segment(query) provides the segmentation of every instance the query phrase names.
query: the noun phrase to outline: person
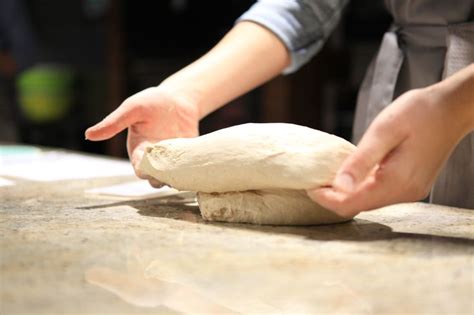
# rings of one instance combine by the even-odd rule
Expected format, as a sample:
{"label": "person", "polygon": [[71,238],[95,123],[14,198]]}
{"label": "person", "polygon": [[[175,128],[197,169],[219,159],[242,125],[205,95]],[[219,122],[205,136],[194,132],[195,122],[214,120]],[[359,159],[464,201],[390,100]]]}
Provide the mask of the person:
{"label": "person", "polygon": [[[386,6],[395,21],[383,38],[381,46],[367,73],[359,93],[354,128],[354,141],[360,141],[356,151],[344,162],[330,187],[316,188],[307,192],[312,199],[341,215],[347,216],[393,203],[421,200],[429,193],[432,202],[474,209],[474,102],[473,86],[474,80],[473,19],[474,5],[471,0],[385,0]],[[147,145],[167,138],[198,136],[198,121],[226,103],[281,73],[294,72],[317,53],[337,23],[347,1],[323,0],[306,1],[302,0],[261,0],[240,17],[235,25],[216,46],[201,58],[164,80],[159,86],[146,89],[128,98],[112,113],[85,133],[87,139],[96,141],[107,139],[128,127],[127,149],[132,163],[136,168]],[[138,176],[149,180],[152,185],[159,184],[135,170]]]}

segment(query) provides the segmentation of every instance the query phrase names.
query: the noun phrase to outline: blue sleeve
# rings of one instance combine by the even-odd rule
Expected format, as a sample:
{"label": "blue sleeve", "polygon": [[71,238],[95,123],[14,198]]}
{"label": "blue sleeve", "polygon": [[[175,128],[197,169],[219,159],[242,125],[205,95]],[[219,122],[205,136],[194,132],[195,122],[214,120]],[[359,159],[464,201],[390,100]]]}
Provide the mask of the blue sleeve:
{"label": "blue sleeve", "polygon": [[236,21],[251,21],[259,24],[265,27],[274,33],[284,44],[290,53],[291,63],[283,72],[285,74],[294,72],[307,62],[319,51],[330,34],[337,24],[341,16],[342,11],[348,2],[348,0],[259,0],[246,12]]}

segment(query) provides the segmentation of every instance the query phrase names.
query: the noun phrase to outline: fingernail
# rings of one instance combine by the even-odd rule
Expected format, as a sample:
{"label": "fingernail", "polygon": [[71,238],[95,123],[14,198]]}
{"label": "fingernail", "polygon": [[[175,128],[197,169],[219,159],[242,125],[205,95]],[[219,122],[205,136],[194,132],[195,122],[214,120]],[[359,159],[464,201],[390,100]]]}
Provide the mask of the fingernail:
{"label": "fingernail", "polygon": [[334,181],[333,185],[336,189],[341,190],[347,192],[352,192],[354,189],[355,184],[354,183],[354,179],[350,174],[346,173],[342,173],[338,175],[337,175]]}
{"label": "fingernail", "polygon": [[84,132],[84,134],[85,140],[89,140],[89,139],[87,135],[89,131],[90,128],[87,128]]}

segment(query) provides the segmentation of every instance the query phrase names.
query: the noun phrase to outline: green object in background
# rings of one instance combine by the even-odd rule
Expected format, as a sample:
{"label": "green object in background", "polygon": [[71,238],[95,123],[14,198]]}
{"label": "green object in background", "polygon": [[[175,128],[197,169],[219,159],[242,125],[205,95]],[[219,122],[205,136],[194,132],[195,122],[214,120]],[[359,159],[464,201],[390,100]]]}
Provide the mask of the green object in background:
{"label": "green object in background", "polygon": [[16,82],[17,86],[18,99],[20,107],[25,118],[30,121],[36,123],[46,123],[60,120],[66,116],[72,105],[73,101],[73,90],[74,74],[69,68],[53,65],[40,65],[27,70],[20,74]]}

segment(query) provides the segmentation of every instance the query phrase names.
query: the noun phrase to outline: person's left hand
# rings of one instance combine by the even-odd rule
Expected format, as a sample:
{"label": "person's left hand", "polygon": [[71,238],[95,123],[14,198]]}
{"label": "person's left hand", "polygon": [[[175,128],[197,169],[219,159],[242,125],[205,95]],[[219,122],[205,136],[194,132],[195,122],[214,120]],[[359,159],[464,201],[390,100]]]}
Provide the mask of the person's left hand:
{"label": "person's left hand", "polygon": [[355,152],[343,162],[331,186],[308,191],[308,195],[317,203],[343,216],[350,217],[360,212],[395,203],[417,201],[427,196],[441,168],[457,144],[467,132],[449,100],[429,88],[410,91],[402,95],[376,117],[362,138]]}

